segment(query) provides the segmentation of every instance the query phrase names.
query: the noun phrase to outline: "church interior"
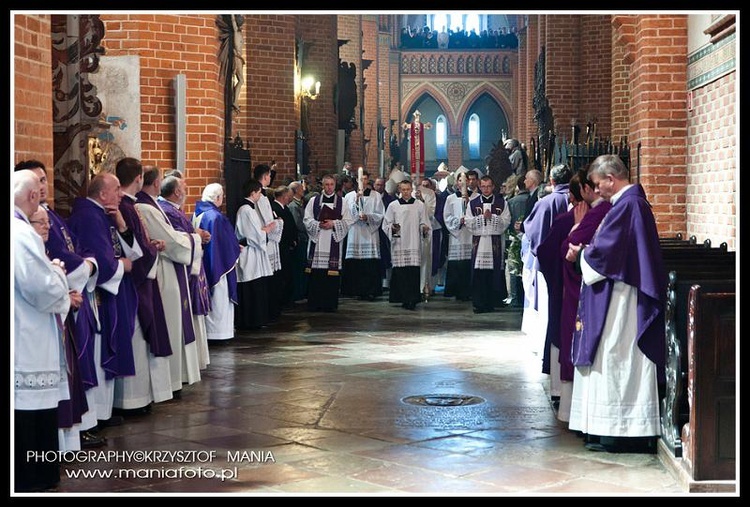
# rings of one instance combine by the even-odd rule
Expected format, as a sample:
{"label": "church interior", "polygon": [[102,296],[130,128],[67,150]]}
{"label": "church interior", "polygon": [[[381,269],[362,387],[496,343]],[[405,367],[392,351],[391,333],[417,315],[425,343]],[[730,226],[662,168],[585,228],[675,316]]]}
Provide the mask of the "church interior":
{"label": "church interior", "polygon": [[[248,10],[229,13],[107,11],[97,14],[31,11],[11,12],[12,162],[35,158],[46,164],[51,205],[64,218],[96,173],[111,172],[121,157],[134,157],[146,164],[181,171],[189,185],[185,211],[189,216],[207,184],[219,182],[226,187],[225,213],[234,216],[244,183],[257,163],[274,167],[274,186],[340,173],[345,162],[387,180],[395,168],[413,175],[415,154],[408,127],[416,115],[425,124],[422,178],[464,167],[506,179],[505,140],[516,139],[525,147],[530,166],[548,177],[551,166],[564,162],[578,170],[605,152],[618,155],[648,196],[661,238],[678,237],[733,253],[738,251],[739,92],[738,87],[739,11],[506,12],[493,11],[261,13]],[[675,451],[675,442],[692,442],[693,435],[681,433],[655,454],[592,453],[554,415],[538,347],[521,332],[521,312],[515,309],[474,316],[470,307],[437,295],[406,316],[383,300],[368,302],[343,298],[338,312],[322,315],[292,307],[277,323],[213,346],[201,382],[185,388],[182,399],[157,404],[150,413],[105,430],[108,451],[193,451],[188,462],[137,463],[126,458],[64,465],[59,494],[101,494],[456,496],[681,496],[687,494],[733,495],[739,492],[739,455],[726,441],[711,452],[723,475],[700,474],[684,462],[699,455]],[[733,391],[718,410],[734,419],[735,341],[722,350],[722,379]],[[734,430],[735,420],[724,419],[705,428]]]}

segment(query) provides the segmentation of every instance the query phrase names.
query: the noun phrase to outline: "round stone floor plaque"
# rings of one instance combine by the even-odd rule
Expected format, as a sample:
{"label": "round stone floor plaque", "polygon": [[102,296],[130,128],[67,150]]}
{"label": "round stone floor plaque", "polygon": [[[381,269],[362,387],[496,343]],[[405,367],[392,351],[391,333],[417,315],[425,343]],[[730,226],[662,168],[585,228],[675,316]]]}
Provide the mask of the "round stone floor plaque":
{"label": "round stone floor plaque", "polygon": [[477,396],[456,394],[427,394],[423,395],[409,396],[402,399],[404,403],[413,405],[424,406],[444,407],[476,405],[486,402],[483,398]]}

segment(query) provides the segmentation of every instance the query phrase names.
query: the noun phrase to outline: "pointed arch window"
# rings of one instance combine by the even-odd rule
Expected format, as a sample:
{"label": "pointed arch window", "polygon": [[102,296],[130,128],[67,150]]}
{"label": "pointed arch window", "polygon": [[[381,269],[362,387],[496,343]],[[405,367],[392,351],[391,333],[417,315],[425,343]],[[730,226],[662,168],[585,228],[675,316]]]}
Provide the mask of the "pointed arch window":
{"label": "pointed arch window", "polygon": [[436,155],[438,159],[442,159],[447,158],[447,123],[444,115],[439,115],[436,120],[435,132],[436,140]]}
{"label": "pointed arch window", "polygon": [[470,116],[468,124],[468,129],[469,153],[471,159],[480,159],[479,151],[480,152],[479,146],[480,144],[480,117],[475,113]]}

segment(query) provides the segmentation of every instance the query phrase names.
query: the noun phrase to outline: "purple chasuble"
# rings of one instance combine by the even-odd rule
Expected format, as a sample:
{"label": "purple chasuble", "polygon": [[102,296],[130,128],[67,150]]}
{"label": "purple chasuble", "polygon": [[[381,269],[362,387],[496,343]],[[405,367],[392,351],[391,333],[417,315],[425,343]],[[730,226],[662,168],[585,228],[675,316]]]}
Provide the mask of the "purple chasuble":
{"label": "purple chasuble", "polygon": [[[498,234],[490,236],[491,240],[493,259],[493,267],[492,274],[494,290],[500,290],[505,281],[505,276],[502,262],[504,253],[502,247],[502,234]],[[477,194],[477,196],[468,203],[473,216],[479,216],[483,215],[484,211],[483,203],[481,194]],[[491,212],[495,215],[501,215],[505,207],[505,200],[497,194],[492,194],[493,200],[491,206]],[[472,235],[472,252],[471,256],[472,276],[475,270],[473,267],[475,264],[478,247],[480,242],[481,236],[477,235]]]}
{"label": "purple chasuble", "polygon": [[[95,366],[94,338],[97,330],[96,318],[89,299],[85,294],[82,303],[78,310],[70,314],[67,325],[72,326],[72,332],[78,365],[78,372],[85,389],[87,390],[98,385]],[[93,253],[82,248],[64,220],[53,210],[46,207],[50,223],[49,237],[46,245],[50,258],[58,258],[64,261],[68,270],[74,270],[84,262],[84,257],[94,257]],[[75,319],[69,319],[74,315]]]}
{"label": "purple chasuble", "polygon": [[222,276],[226,275],[229,299],[232,303],[237,304],[237,287],[236,266],[240,253],[239,243],[235,234],[234,228],[229,220],[218,208],[215,204],[209,201],[197,201],[195,209],[195,216],[200,219],[200,228],[208,231],[211,235],[211,241],[204,247],[203,262],[207,283],[211,293],[219,282]]}
{"label": "purple chasuble", "polygon": [[574,371],[572,356],[572,345],[581,286],[581,274],[577,271],[575,263],[564,260],[570,244],[581,244],[585,245],[590,243],[600,223],[612,206],[610,202],[602,200],[598,205],[588,210],[577,227],[565,238],[560,246],[559,254],[562,260],[562,267],[563,289],[559,328],[560,333],[559,342],[559,348],[560,376],[562,380],[573,381]]}
{"label": "purple chasuble", "polygon": [[665,308],[667,277],[659,242],[658,232],[651,207],[640,184],[636,184],[624,191],[605,217],[591,244],[582,251],[586,261],[594,270],[608,278],[589,286],[584,284],[581,289],[579,310],[573,344],[573,361],[576,366],[592,364],[600,341],[608,311],[614,282],[619,281],[636,288],[638,292],[637,311],[632,317],[637,321],[637,343],[642,352],[656,365],[658,384],[665,384]]}
{"label": "purple chasuble", "polygon": [[548,295],[548,321],[545,339],[542,367],[542,373],[550,374],[550,348],[552,344],[559,349],[560,315],[562,304],[563,283],[562,272],[564,259],[560,255],[560,245],[567,237],[574,223],[574,211],[572,209],[556,216],[546,236],[537,248],[537,257],[539,265],[539,270],[544,276],[547,285]]}
{"label": "purple chasuble", "polygon": [[554,191],[536,202],[531,212],[523,222],[525,236],[528,238],[531,253],[535,256],[537,255],[537,249],[548,233],[556,216],[567,211],[569,202],[568,195],[568,184],[555,185]]}
{"label": "purple chasuble", "polygon": [[143,256],[133,262],[131,273],[138,295],[138,317],[145,341],[149,344],[149,348],[153,355],[159,357],[164,357],[172,354],[167,325],[160,293],[158,289],[158,283],[156,279],[149,279],[147,275],[158,261],[158,250],[151,243],[135,205],[135,200],[127,195],[123,195],[119,208],[128,227],[143,251]]}
{"label": "purple chasuble", "polygon": [[[137,294],[131,277],[126,272],[120,282],[116,295],[100,288],[96,289],[101,328],[102,345],[100,363],[107,379],[136,374],[132,347],[132,338],[135,328],[135,321],[137,310]],[[74,200],[71,216],[68,221],[69,228],[76,236],[83,247],[93,252],[98,264],[98,283],[108,282],[115,274],[119,265],[119,259],[124,255],[114,223],[106,214],[104,209],[89,199],[79,197]]]}

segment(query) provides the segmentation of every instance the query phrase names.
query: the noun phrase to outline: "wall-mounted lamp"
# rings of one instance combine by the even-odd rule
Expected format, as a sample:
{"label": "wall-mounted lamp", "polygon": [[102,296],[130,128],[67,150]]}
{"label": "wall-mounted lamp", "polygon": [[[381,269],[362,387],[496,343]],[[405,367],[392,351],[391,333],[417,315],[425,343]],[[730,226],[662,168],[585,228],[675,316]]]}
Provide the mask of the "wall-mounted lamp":
{"label": "wall-mounted lamp", "polygon": [[318,97],[320,88],[320,82],[315,80],[315,78],[311,76],[307,76],[301,80],[301,88],[300,92],[302,97],[314,100]]}

